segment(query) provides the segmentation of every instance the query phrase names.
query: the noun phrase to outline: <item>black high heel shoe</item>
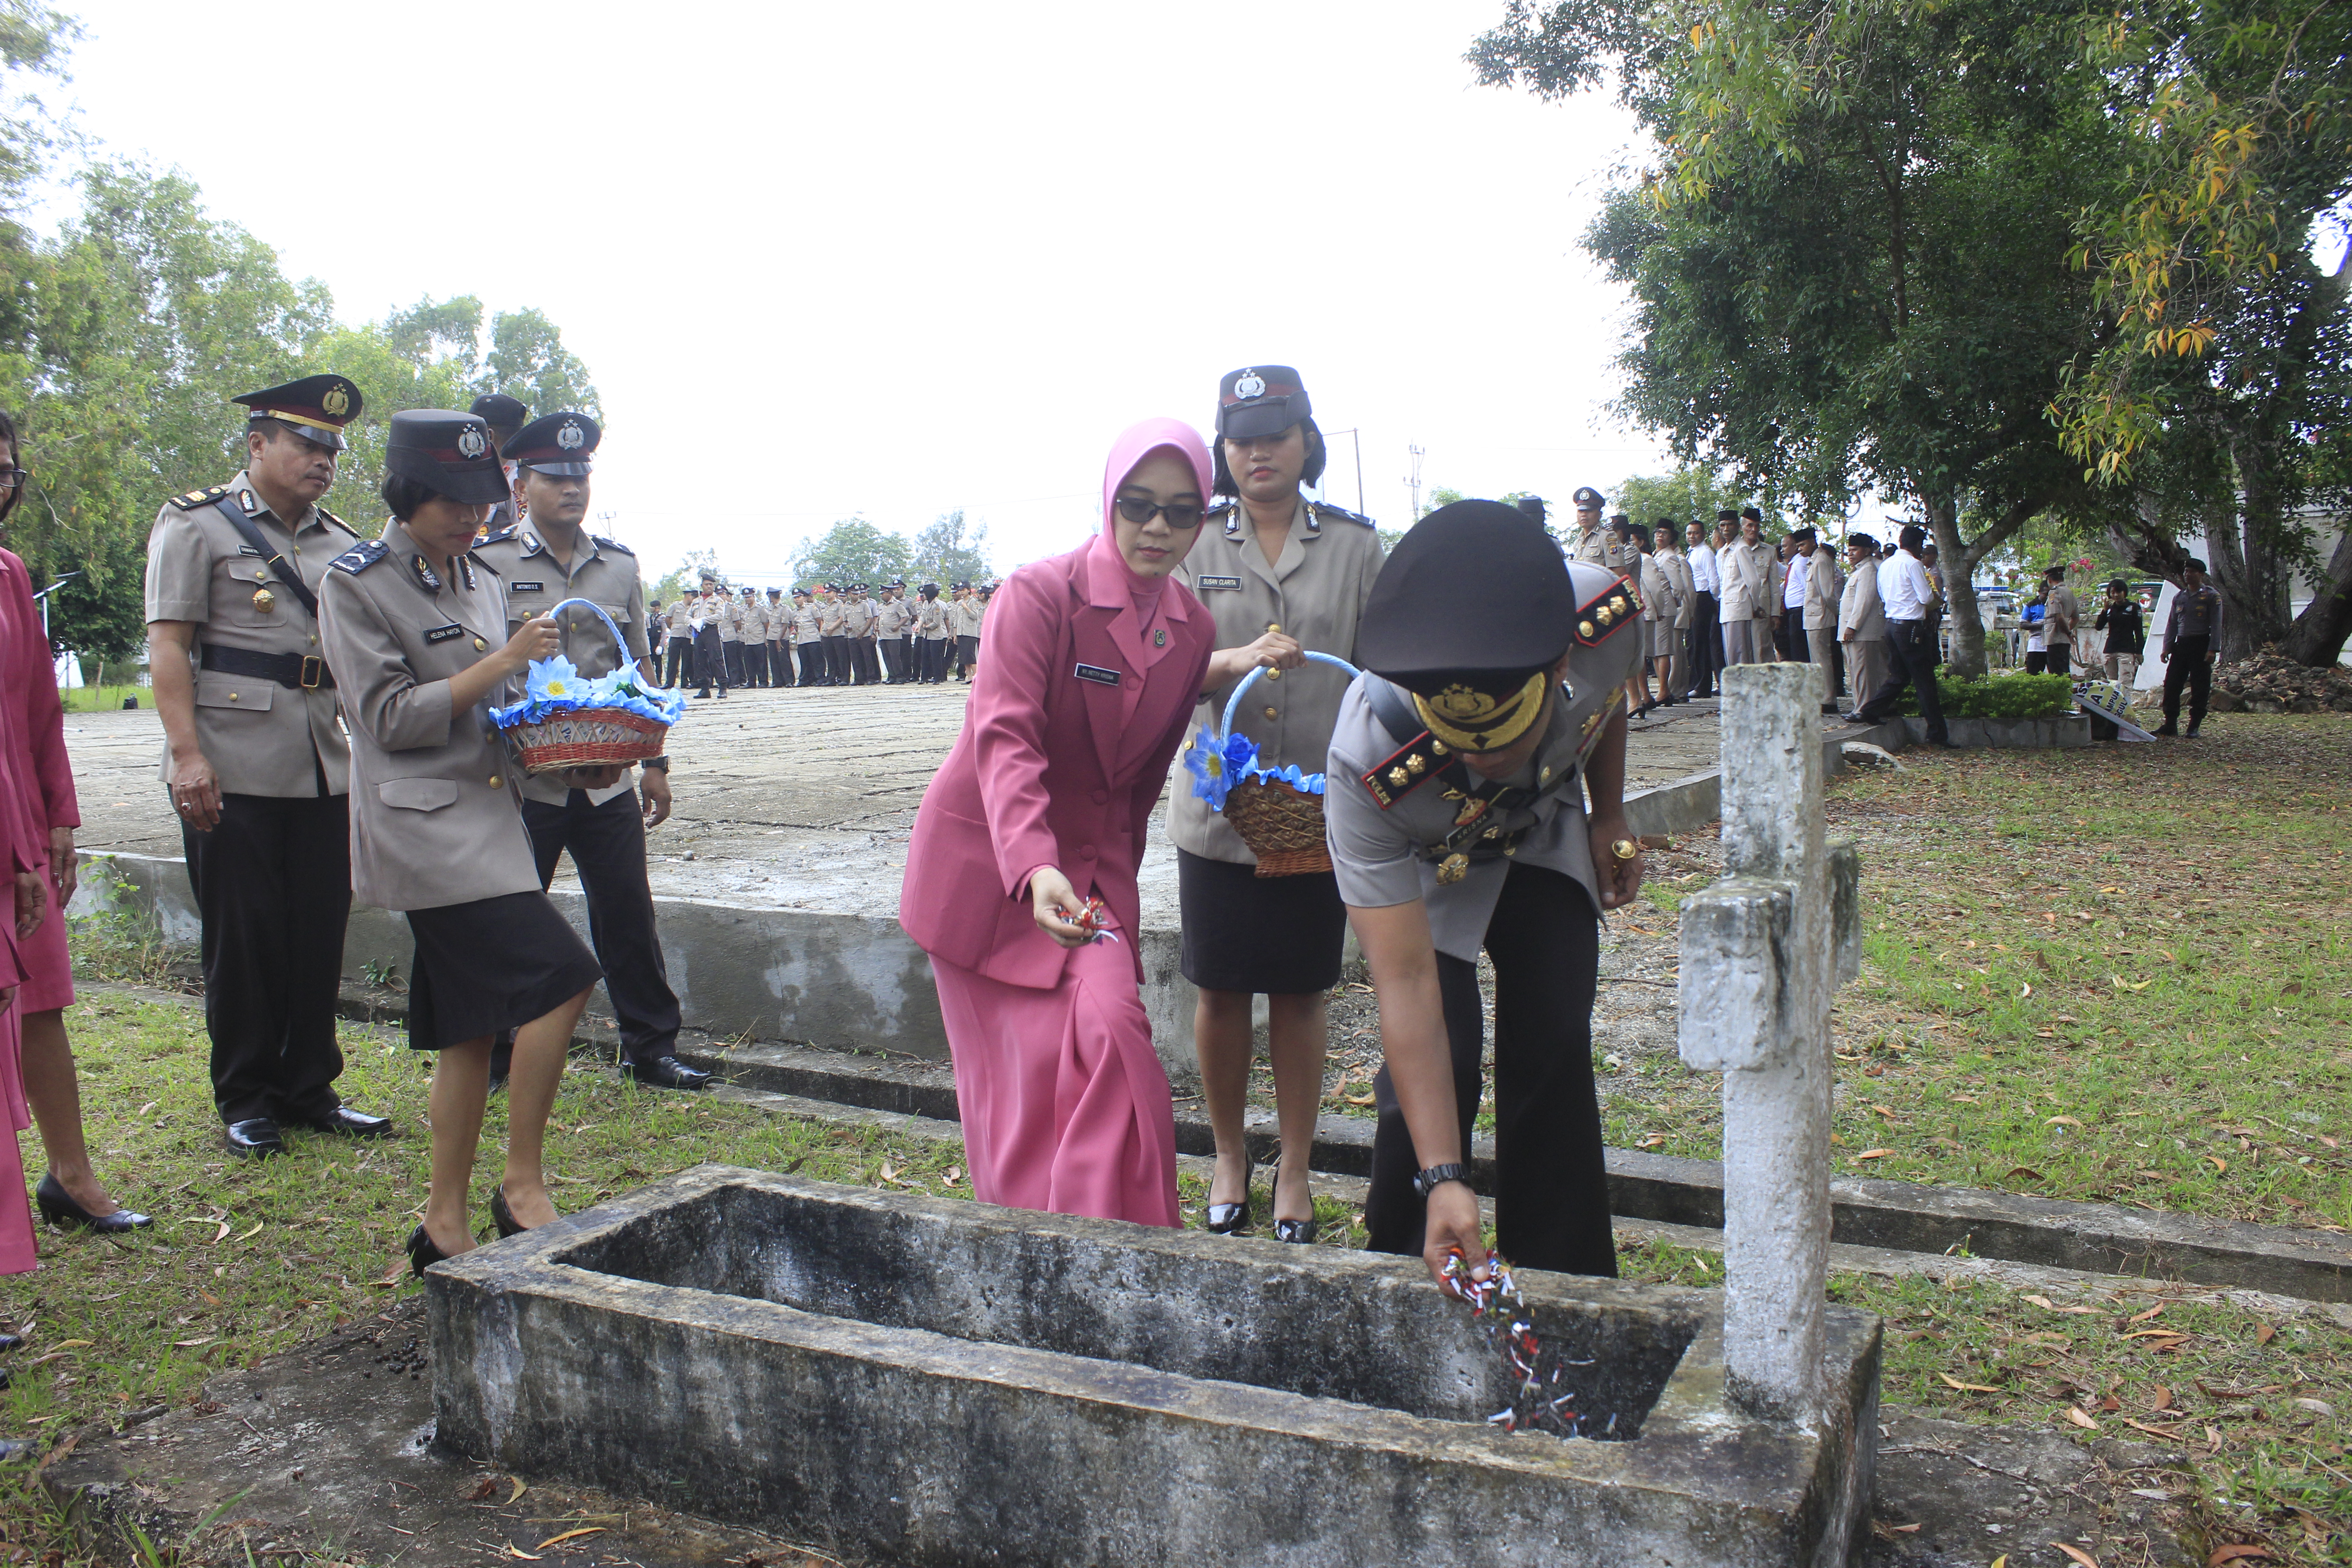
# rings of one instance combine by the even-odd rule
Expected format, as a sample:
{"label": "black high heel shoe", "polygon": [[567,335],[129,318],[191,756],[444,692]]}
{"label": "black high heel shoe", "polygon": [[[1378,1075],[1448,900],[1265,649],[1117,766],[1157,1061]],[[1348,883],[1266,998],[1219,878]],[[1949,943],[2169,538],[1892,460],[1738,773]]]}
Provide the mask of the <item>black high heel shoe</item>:
{"label": "black high heel shoe", "polygon": [[443,1253],[433,1240],[424,1224],[419,1224],[407,1240],[405,1249],[415,1276],[420,1279],[432,1265],[447,1260],[449,1255]]}
{"label": "black high heel shoe", "polygon": [[1275,1226],[1276,1240],[1281,1243],[1307,1244],[1314,1242],[1318,1235],[1318,1222],[1310,1217],[1303,1220],[1276,1219]]}
{"label": "black high heel shoe", "polygon": [[1237,1204],[1208,1204],[1205,1213],[1205,1228],[1214,1234],[1226,1235],[1245,1227],[1250,1224],[1249,1184],[1252,1163],[1245,1154],[1244,1173],[1244,1188],[1243,1200]]}
{"label": "black high heel shoe", "polygon": [[489,1205],[492,1219],[501,1238],[511,1237],[533,1227],[523,1226],[514,1215],[504,1196],[502,1184],[494,1188]]}
{"label": "black high heel shoe", "polygon": [[45,1221],[61,1228],[83,1227],[103,1235],[119,1234],[152,1226],[152,1218],[120,1206],[111,1214],[101,1215],[92,1215],[79,1205],[51,1173],[46,1173],[35,1190],[35,1200]]}

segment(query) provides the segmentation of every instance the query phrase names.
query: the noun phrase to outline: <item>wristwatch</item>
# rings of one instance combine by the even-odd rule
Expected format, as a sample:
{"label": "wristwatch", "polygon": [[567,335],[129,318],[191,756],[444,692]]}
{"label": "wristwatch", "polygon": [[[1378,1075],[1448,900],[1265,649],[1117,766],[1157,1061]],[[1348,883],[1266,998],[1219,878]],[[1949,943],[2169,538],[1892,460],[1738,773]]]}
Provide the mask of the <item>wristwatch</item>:
{"label": "wristwatch", "polygon": [[1456,1163],[1432,1166],[1418,1173],[1414,1177],[1412,1183],[1416,1194],[1425,1201],[1435,1187],[1449,1182],[1467,1182],[1468,1172],[1464,1164]]}

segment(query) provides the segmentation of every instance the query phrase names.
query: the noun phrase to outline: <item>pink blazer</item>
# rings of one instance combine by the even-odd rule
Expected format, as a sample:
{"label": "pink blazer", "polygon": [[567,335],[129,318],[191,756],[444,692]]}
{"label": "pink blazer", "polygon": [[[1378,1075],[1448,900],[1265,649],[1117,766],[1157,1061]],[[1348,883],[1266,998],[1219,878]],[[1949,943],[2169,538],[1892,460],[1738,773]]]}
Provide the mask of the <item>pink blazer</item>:
{"label": "pink blazer", "polygon": [[[1093,541],[1073,552],[1019,568],[1005,581],[984,621],[984,642],[962,731],[922,800],[909,846],[899,913],[900,925],[924,951],[1003,983],[1045,989],[1058,984],[1068,952],[1035,927],[1025,890],[1030,873],[1055,865],[1083,895],[1090,886],[1104,900],[1140,974],[1137,879],[1149,818],[1202,688],[1216,634],[1211,615],[1181,584],[1170,584],[1162,605],[1172,645],[1147,671],[1129,670],[1108,629],[1117,615],[1133,613],[1123,578],[1093,569]],[[1131,719],[1122,720],[1122,687],[1141,679],[1145,685]],[[1077,675],[1080,667],[1118,675],[1120,686]]]}

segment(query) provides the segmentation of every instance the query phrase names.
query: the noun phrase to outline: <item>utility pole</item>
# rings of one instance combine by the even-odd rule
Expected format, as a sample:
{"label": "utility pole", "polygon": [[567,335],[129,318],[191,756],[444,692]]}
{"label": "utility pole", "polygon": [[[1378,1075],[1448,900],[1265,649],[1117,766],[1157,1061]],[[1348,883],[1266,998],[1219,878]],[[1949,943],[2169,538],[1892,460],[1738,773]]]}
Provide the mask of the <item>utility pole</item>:
{"label": "utility pole", "polygon": [[1343,434],[1350,437],[1353,443],[1356,474],[1358,484],[1358,514],[1369,517],[1363,475],[1360,428],[1353,429],[1327,433],[1326,439]]}
{"label": "utility pole", "polygon": [[1412,513],[1408,525],[1420,520],[1422,513],[1420,499],[1422,486],[1421,478],[1422,459],[1426,450],[1416,445],[1409,445],[1408,448],[1411,463],[1410,471],[1406,480],[1409,488]]}

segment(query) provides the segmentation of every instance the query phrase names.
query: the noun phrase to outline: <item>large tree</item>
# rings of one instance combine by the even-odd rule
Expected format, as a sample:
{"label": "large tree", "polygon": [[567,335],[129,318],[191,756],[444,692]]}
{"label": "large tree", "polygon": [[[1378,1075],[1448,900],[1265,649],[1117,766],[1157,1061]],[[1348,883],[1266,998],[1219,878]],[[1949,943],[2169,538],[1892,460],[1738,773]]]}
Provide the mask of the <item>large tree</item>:
{"label": "large tree", "polygon": [[945,588],[955,581],[979,583],[988,577],[991,570],[987,556],[987,531],[985,525],[971,528],[961,508],[942,514],[915,534],[908,583],[911,588],[927,580]]}
{"label": "large tree", "polygon": [[[1986,665],[1970,573],[2031,517],[2078,493],[2084,480],[2045,416],[2065,365],[2095,331],[2088,279],[2063,262],[2074,241],[2069,216],[2097,192],[2083,154],[2104,135],[2088,104],[2048,88],[2068,67],[2067,37],[2023,0],[1978,0],[1950,5],[1686,4],[1513,5],[1472,54],[1483,79],[1554,96],[1592,85],[1615,68],[1622,95],[1658,141],[1662,161],[1641,184],[1612,193],[1586,243],[1637,300],[1623,410],[1667,436],[1683,461],[1731,467],[1743,481],[1815,510],[1842,512],[1872,487],[1910,499],[1934,531],[1951,593],[1956,666],[1978,673]],[[1972,501],[1986,525],[1963,537],[1962,509]]]}
{"label": "large tree", "polygon": [[794,551],[793,569],[797,582],[863,583],[872,586],[905,576],[914,555],[908,538],[881,529],[857,515],[835,522],[824,535],[813,540],[803,539]]}

